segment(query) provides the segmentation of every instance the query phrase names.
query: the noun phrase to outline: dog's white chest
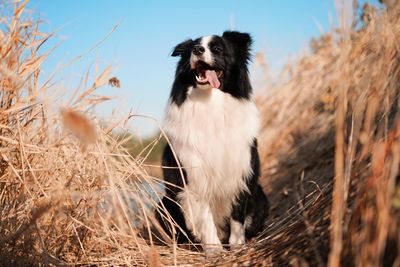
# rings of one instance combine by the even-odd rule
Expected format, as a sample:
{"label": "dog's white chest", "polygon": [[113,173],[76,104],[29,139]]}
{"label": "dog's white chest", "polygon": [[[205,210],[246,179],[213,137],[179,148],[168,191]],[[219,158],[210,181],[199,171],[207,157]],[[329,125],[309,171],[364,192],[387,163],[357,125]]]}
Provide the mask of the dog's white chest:
{"label": "dog's white chest", "polygon": [[232,204],[239,192],[246,189],[246,185],[243,179],[251,174],[251,157],[250,148],[257,134],[259,126],[258,112],[254,102],[247,100],[239,100],[217,89],[206,90],[190,89],[188,97],[179,108],[175,103],[168,106],[165,124],[165,130],[179,159],[187,174],[188,184],[187,192],[202,201],[207,201],[214,215],[217,225],[222,222],[223,217],[229,214]]}

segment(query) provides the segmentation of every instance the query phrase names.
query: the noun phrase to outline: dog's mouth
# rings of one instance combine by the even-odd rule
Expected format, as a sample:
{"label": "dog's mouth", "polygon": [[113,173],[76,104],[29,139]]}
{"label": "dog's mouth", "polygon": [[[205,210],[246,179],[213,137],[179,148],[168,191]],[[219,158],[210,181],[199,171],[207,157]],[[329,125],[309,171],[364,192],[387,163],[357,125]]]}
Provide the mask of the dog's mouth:
{"label": "dog's mouth", "polygon": [[213,67],[202,61],[198,61],[196,64],[194,69],[195,71],[196,82],[202,85],[209,84],[214,88],[218,88],[220,87],[220,83],[219,78],[223,76],[223,71],[220,69]]}

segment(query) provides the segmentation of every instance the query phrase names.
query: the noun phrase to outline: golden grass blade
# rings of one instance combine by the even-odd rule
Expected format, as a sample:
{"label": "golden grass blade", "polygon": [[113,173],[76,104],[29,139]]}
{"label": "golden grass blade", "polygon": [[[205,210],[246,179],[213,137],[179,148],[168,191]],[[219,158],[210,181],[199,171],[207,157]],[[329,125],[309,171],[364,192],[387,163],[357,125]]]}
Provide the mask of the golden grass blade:
{"label": "golden grass blade", "polygon": [[75,104],[81,101],[91,94],[98,88],[106,84],[108,80],[109,73],[111,72],[111,66],[108,66],[100,75],[95,81],[92,86],[79,96],[75,102]]}

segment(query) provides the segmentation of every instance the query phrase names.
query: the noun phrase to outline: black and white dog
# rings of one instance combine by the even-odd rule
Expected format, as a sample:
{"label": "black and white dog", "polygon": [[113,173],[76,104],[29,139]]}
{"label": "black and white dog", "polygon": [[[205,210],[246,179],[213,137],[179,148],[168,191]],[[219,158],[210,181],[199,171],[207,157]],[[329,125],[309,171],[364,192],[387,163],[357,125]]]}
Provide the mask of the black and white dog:
{"label": "black and white dog", "polygon": [[[222,244],[228,241],[231,246],[245,243],[245,240],[254,236],[260,231],[268,215],[269,205],[267,198],[258,182],[260,167],[256,138],[259,128],[259,118],[257,109],[252,99],[252,89],[249,78],[247,65],[250,57],[251,38],[248,33],[226,32],[221,36],[208,36],[182,42],[175,47],[172,56],[180,56],[167,110],[164,129],[172,145],[167,145],[163,154],[164,178],[166,182],[166,195],[161,202],[186,235],[179,230],[176,237],[178,242],[184,242],[188,239],[200,241],[205,251],[211,253],[222,250]],[[165,230],[170,229],[162,213],[157,216]]]}

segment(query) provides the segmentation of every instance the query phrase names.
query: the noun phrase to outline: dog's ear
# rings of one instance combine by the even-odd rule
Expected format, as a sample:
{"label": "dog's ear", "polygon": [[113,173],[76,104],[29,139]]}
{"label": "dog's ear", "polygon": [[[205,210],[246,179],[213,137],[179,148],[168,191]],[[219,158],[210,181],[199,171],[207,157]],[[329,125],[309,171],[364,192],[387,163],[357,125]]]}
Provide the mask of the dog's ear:
{"label": "dog's ear", "polygon": [[193,45],[193,41],[190,39],[181,43],[176,46],[171,54],[171,56],[176,57],[176,56],[180,56],[185,53],[191,51]]}
{"label": "dog's ear", "polygon": [[245,53],[247,55],[250,49],[252,43],[252,39],[250,35],[247,33],[243,33],[235,31],[225,31],[223,34],[223,38],[232,44],[237,48],[238,48],[241,53]]}

